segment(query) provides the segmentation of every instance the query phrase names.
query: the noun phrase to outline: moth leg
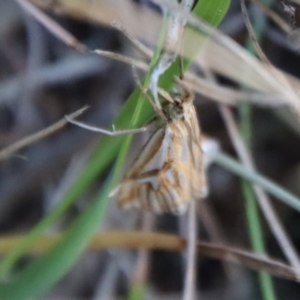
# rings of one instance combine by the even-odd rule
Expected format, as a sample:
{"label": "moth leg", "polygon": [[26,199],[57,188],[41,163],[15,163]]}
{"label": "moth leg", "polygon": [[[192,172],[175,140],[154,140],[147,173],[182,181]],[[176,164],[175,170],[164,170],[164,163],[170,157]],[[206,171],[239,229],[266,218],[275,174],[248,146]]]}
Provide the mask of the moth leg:
{"label": "moth leg", "polygon": [[86,124],[75,120],[66,115],[65,118],[68,122],[85,129],[95,132],[102,133],[109,136],[117,136],[124,135],[133,134],[146,131],[148,129],[149,125],[149,124],[140,128],[130,129],[125,130],[121,130],[115,131],[114,126],[112,131],[107,130],[97,127]]}
{"label": "moth leg", "polygon": [[175,78],[174,80],[176,83],[181,89],[181,97],[187,102],[192,102],[194,97],[193,92],[191,90],[183,80],[178,78]]}

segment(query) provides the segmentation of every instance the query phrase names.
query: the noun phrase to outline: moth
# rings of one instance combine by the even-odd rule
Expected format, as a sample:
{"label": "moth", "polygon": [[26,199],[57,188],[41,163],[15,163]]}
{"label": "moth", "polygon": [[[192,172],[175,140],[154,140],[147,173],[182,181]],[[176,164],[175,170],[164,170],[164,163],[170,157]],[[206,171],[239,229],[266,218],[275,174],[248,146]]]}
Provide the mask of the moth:
{"label": "moth", "polygon": [[[161,111],[153,104],[159,116],[163,118],[164,124],[156,130],[145,145],[129,170],[128,170],[120,184],[111,192],[109,196],[119,199],[120,206],[124,209],[134,208],[152,211],[157,214],[166,213],[171,213],[177,215],[185,213],[191,201],[205,197],[207,193],[206,177],[204,171],[204,165],[203,152],[201,146],[201,133],[194,105],[193,106],[194,96],[182,82],[177,81],[182,90],[181,94],[168,99],[172,101],[166,105]],[[90,126],[74,120],[66,116],[66,119],[70,122],[86,129],[110,135],[126,134],[141,131],[140,129],[124,130],[121,132],[110,132],[103,129]]]}
{"label": "moth", "polygon": [[205,197],[207,193],[206,177],[204,173],[203,152],[201,146],[201,133],[194,105],[193,106],[194,97],[192,93],[181,83],[182,93],[174,97],[172,102],[167,105],[161,112],[166,122],[162,127],[157,129],[143,148],[124,178],[118,186],[110,193],[110,197],[114,197],[118,199],[121,207],[125,209],[135,208],[139,209],[150,210],[158,214],[165,213],[171,213],[177,215],[185,213],[191,200],[192,201]]}

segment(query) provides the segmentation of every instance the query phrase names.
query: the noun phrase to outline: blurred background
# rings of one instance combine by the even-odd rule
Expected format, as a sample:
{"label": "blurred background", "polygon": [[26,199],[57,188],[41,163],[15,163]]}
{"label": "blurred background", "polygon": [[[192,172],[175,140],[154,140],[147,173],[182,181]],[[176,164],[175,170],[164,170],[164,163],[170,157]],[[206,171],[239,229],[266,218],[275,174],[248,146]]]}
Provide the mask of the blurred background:
{"label": "blurred background", "polygon": [[[111,128],[112,123],[120,108],[136,85],[131,66],[88,53],[83,54],[67,46],[25,12],[16,1],[1,0],[0,8],[0,144],[3,148],[54,123],[69,114],[86,105],[91,106],[80,119],[88,123],[105,128]],[[102,136],[69,124],[52,135],[24,148],[0,163],[0,230],[2,235],[25,233],[54,208],[60,200],[62,195],[84,165]],[[258,171],[300,197],[300,123],[289,124],[290,119],[274,108],[260,108],[253,106],[252,117],[252,139],[251,150]],[[135,268],[137,251],[111,249],[107,251],[89,251],[85,253],[67,275],[40,299],[126,299]],[[209,220],[213,219],[217,230],[226,244],[243,249],[251,249],[245,218],[245,204],[240,179],[217,165],[212,165],[208,172],[210,195],[204,200],[205,208],[199,223],[199,239],[210,240]],[[261,299],[256,273],[245,268],[201,257],[197,266],[199,298],[207,300],[222,299]],[[44,1],[49,8],[46,13],[90,49],[102,49],[137,57],[137,52],[122,34],[107,24],[55,9],[55,1]],[[148,264],[149,268],[148,289],[145,299],[181,299],[184,269],[181,254],[163,251],[151,251]],[[300,68],[299,51],[287,41],[287,35],[256,6],[251,2],[247,8],[252,18],[266,18],[261,46],[272,63],[281,69],[298,77]],[[200,123],[204,133],[215,138],[226,153],[235,154],[216,102],[198,95],[195,101]],[[234,0],[219,29],[242,45],[246,43],[248,36],[238,0]],[[141,228],[140,213],[122,212],[113,200],[99,229]],[[101,187],[105,176],[101,176],[72,207],[59,222],[49,228],[49,233],[62,230],[83,210]],[[299,213],[274,200],[276,210],[296,248],[300,249],[300,220]],[[275,288],[278,299],[299,299],[300,284],[274,277]],[[296,29],[298,6],[284,1],[274,1],[271,8]],[[175,233],[182,227],[177,217],[168,215],[154,217],[154,230]],[[262,221],[267,249],[270,256],[285,260],[265,221]],[[148,137],[150,133],[137,135],[128,157],[128,166]],[[145,10],[160,12],[158,8],[147,1],[129,1],[120,1],[124,7],[130,4]],[[92,11],[96,1],[88,1],[83,4]],[[19,263],[19,267],[30,262],[31,258],[27,256]],[[145,32],[153,24],[139,23]],[[233,86],[232,82],[220,77],[221,83]]]}

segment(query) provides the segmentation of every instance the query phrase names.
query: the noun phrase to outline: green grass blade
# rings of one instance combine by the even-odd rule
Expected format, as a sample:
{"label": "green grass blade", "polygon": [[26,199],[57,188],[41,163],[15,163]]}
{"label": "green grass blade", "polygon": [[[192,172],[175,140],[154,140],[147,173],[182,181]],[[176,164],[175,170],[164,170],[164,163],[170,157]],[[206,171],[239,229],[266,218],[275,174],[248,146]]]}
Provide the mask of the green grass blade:
{"label": "green grass blade", "polygon": [[128,296],[128,300],[141,300],[145,298],[144,296],[145,294],[145,289],[148,287],[145,284],[141,283],[135,283],[131,288]]}
{"label": "green grass blade", "polygon": [[[263,241],[263,237],[260,219],[259,216],[258,206],[256,200],[253,190],[252,186],[246,182],[242,183],[243,194],[245,195],[246,205],[246,213],[248,221],[249,232],[251,236],[250,238],[252,246],[252,249],[256,252],[261,254],[265,252],[265,246]],[[260,285],[261,290],[263,294],[264,299],[269,300],[276,299],[275,292],[272,279],[270,275],[265,272],[261,271],[257,273]]]}
{"label": "green grass blade", "polygon": [[[266,253],[265,247],[257,204],[253,187],[244,181],[242,184],[242,189],[246,203],[246,211],[247,221],[251,244],[254,251],[258,253]],[[247,145],[251,148],[252,138],[252,122],[251,118],[252,114],[252,107],[246,103],[239,106],[239,110],[241,115],[240,127],[241,133]],[[258,272],[258,278],[260,285],[262,295],[264,300],[275,300],[276,298],[272,279],[270,275],[264,272]],[[266,26],[266,17],[262,14],[261,17],[257,16],[254,21],[253,28],[257,40],[260,41],[264,33]],[[255,52],[252,42],[248,38],[247,48],[250,53],[254,54]],[[269,6],[272,1],[268,0],[264,0],[265,4]]]}
{"label": "green grass blade", "polygon": [[276,198],[285,204],[296,210],[300,213],[300,199],[290,193],[275,183],[261,175],[258,174],[247,169],[241,164],[229,156],[221,153],[217,155],[214,162],[223,167],[233,173],[253,183],[260,185],[263,189]]}
{"label": "green grass blade", "polygon": [[[242,191],[245,199],[246,205],[245,207],[247,220],[248,229],[252,248],[254,252],[262,254],[266,252],[263,236],[260,217],[259,216],[258,206],[256,200],[253,188],[248,182],[242,181]],[[244,139],[249,146],[251,144],[252,136],[252,124],[251,120],[252,110],[251,106],[249,104],[245,104],[240,106],[241,118],[241,131]],[[268,300],[274,300],[276,299],[274,287],[272,279],[270,275],[265,272],[261,271],[258,274],[258,279],[263,299]]]}

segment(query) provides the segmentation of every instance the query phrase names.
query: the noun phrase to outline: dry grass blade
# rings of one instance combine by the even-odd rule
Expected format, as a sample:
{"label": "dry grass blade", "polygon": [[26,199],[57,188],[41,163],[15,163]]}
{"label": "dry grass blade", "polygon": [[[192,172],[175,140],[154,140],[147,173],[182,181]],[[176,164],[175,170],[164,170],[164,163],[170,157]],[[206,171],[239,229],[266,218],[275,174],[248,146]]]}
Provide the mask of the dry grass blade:
{"label": "dry grass blade", "polygon": [[249,37],[253,44],[256,51],[256,52],[263,62],[271,66],[271,64],[270,62],[262,50],[256,37],[250,19],[248,12],[246,7],[245,0],[240,0],[242,15],[243,13],[244,20],[249,36]]}
{"label": "dry grass blade", "polygon": [[[101,25],[105,25],[110,26],[112,22],[117,20],[123,24],[126,24],[128,31],[131,35],[146,39],[152,42],[156,41],[161,26],[162,20],[161,15],[148,9],[145,9],[131,1],[123,0],[119,0],[118,3],[111,1],[93,1],[93,3],[85,1],[80,1],[58,0],[54,1],[34,0],[29,0],[33,3],[41,8],[50,10],[57,13],[85,22],[87,21]],[[151,26],[139,26],[142,24],[151,24]]]}
{"label": "dry grass blade", "polygon": [[[186,249],[187,244],[186,240],[178,236],[169,234],[157,233],[153,232],[149,233],[134,231],[108,231],[95,234],[91,240],[88,247],[91,250],[95,250],[115,248],[125,248],[134,249],[139,248],[156,249],[178,251],[182,251]],[[300,274],[293,268],[279,261],[260,255],[254,254],[250,252],[230,247],[204,242],[197,242],[197,251],[198,255],[216,259],[241,265],[249,268],[253,270],[258,270],[265,271],[275,276],[300,282]],[[28,253],[37,255],[45,252],[55,243],[59,241],[62,236],[60,233],[55,235],[49,235],[45,236],[40,240],[30,249]],[[13,247],[17,245],[20,240],[25,236],[19,235],[20,236],[1,237],[0,242],[0,254],[8,253]]]}
{"label": "dry grass blade", "polygon": [[39,22],[43,25],[55,36],[64,41],[64,43],[80,52],[86,52],[87,48],[76,39],[70,32],[66,30],[56,22],[54,21],[39,9],[26,0],[15,0],[26,12],[30,14]]}
{"label": "dry grass blade", "polygon": [[146,57],[150,59],[151,59],[153,55],[153,51],[140,42],[132,35],[125,29],[121,22],[115,21],[111,24],[115,29],[116,29],[120,31],[133,45],[136,49]]}
{"label": "dry grass blade", "polygon": [[[250,102],[257,105],[262,106],[266,106],[275,107],[287,105],[286,101],[284,97],[276,94],[266,94],[255,92],[238,91],[227,87],[223,87],[210,81],[196,76],[192,72],[187,72],[185,76],[186,81],[188,86],[191,90],[221,103],[231,105],[235,105],[241,102]],[[135,59],[119,54],[107,51],[97,49],[97,50],[92,51],[92,53],[118,61],[131,65],[144,71],[147,71],[149,65],[139,60]],[[135,41],[134,45],[140,50],[141,43],[138,43],[136,39],[132,39]]]}
{"label": "dry grass blade", "polygon": [[220,85],[204,78],[198,77],[193,74],[188,72],[186,75],[187,84],[193,91],[202,95],[206,97],[227,105],[236,105],[242,102],[249,102],[260,106],[269,107],[287,106],[286,100],[283,96],[275,94],[258,92],[240,91]]}
{"label": "dry grass blade", "polygon": [[[68,124],[68,121],[63,118],[64,119],[62,119],[56,123],[36,133],[24,138],[13,144],[5,148],[0,151],[0,161],[7,158],[23,148],[44,138],[54,133]],[[86,106],[71,114],[70,117],[74,118],[77,117],[83,113],[88,107]]]}
{"label": "dry grass blade", "polygon": [[[281,96],[282,95],[254,92],[238,91],[234,89],[226,87],[221,86],[220,84],[216,84],[210,81],[196,76],[192,72],[187,72],[185,76],[186,81],[187,85],[191,90],[209,98],[224,104],[232,105],[236,105],[241,102],[250,102],[257,105],[265,107],[274,107],[285,106],[287,105],[285,97]],[[148,65],[142,61],[119,54],[108,51],[105,51],[97,49],[97,50],[92,51],[92,53],[118,61],[125,63],[140,69],[144,71],[148,71]]]}
{"label": "dry grass blade", "polygon": [[104,57],[119,61],[133,66],[142,70],[147,71],[148,69],[148,64],[136,59],[131,58],[123,55],[108,51],[101,50],[97,49],[98,50],[91,51],[91,52]]}

